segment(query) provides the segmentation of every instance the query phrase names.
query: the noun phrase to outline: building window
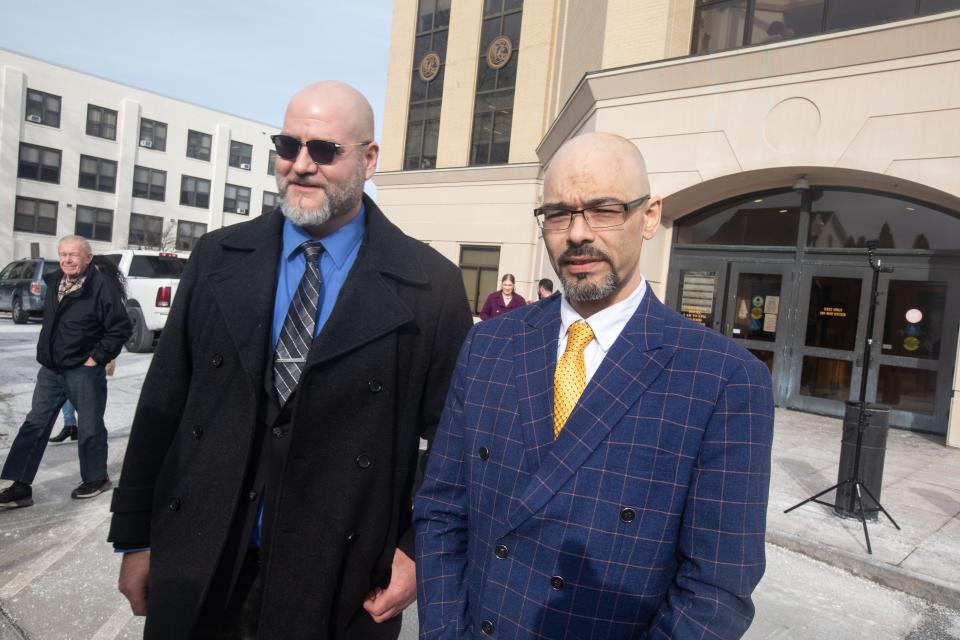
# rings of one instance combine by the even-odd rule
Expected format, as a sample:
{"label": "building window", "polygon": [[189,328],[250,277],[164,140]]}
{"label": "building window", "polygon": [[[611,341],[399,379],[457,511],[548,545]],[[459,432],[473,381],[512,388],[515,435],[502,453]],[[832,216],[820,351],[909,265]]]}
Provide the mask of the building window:
{"label": "building window", "polygon": [[18,177],[34,180],[59,184],[61,160],[61,151],[54,149],[29,144],[21,143],[19,154]]}
{"label": "building window", "polygon": [[82,206],[77,206],[76,213],[75,234],[91,240],[110,242],[112,238],[113,211],[105,209]]}
{"label": "building window", "polygon": [[226,184],[224,194],[224,205],[223,203],[224,212],[245,215],[249,215],[251,191],[250,188],[228,184]]}
{"label": "building window", "polygon": [[60,127],[61,100],[60,96],[55,95],[32,89],[28,89],[27,94],[25,119],[30,122],[55,127]]}
{"label": "building window", "polygon": [[167,124],[145,118],[141,118],[140,125],[140,138],[139,146],[165,152],[167,131]]}
{"label": "building window", "polygon": [[111,140],[116,140],[116,130],[118,115],[117,111],[94,105],[88,104],[86,128],[86,134]]}
{"label": "building window", "polygon": [[276,159],[277,155],[275,150],[271,149],[269,151],[267,171],[268,175],[275,176],[276,174],[275,167]]}
{"label": "building window", "polygon": [[512,123],[522,12],[522,0],[486,0],[481,35],[470,161],[470,165],[504,164],[508,162]]}
{"label": "building window", "polygon": [[21,197],[16,197],[14,224],[14,230],[51,235],[56,235],[57,227],[57,202]]}
{"label": "building window", "polygon": [[130,219],[130,226],[128,240],[128,245],[149,248],[153,248],[158,249],[162,248],[163,232],[163,218],[158,216],[154,216],[132,213]]}
{"label": "building window", "polygon": [[459,264],[470,307],[473,314],[478,315],[488,295],[498,289],[498,273],[500,257],[500,247],[482,246],[462,246]]}
{"label": "building window", "polygon": [[188,157],[206,161],[210,160],[211,156],[212,140],[212,135],[192,130],[188,130],[187,146],[186,155]]}
{"label": "building window", "polygon": [[209,203],[211,182],[209,180],[183,175],[181,183],[180,205],[184,205],[205,208],[209,208]]}
{"label": "building window", "polygon": [[197,241],[206,231],[208,225],[201,223],[182,221],[178,221],[177,232],[176,249],[179,250],[189,251],[193,249]]}
{"label": "building window", "polygon": [[111,160],[81,155],[78,187],[112,193],[115,192],[117,167],[117,163]]}
{"label": "building window", "polygon": [[706,54],[725,50],[829,32],[855,28],[960,8],[960,0],[887,0],[880,2],[873,0],[769,0],[762,2],[755,0],[696,0],[692,49],[693,54]]}
{"label": "building window", "polygon": [[451,0],[419,0],[416,34],[404,160],[404,170],[435,168],[436,162],[441,108]]}
{"label": "building window", "polygon": [[167,172],[161,170],[138,166],[134,169],[133,196],[136,197],[160,201],[165,201],[165,189]]}
{"label": "building window", "polygon": [[250,170],[252,158],[252,146],[241,142],[231,141],[230,146],[229,166],[239,168],[245,170]]}
{"label": "building window", "polygon": [[264,191],[261,212],[262,215],[270,212],[280,205],[280,196],[276,193]]}

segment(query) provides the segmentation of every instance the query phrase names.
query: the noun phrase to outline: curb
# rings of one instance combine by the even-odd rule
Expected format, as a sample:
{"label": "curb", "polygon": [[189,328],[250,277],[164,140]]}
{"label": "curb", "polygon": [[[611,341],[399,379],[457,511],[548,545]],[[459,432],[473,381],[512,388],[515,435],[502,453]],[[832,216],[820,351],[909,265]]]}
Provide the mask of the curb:
{"label": "curb", "polygon": [[19,626],[14,622],[0,603],[0,640],[27,640],[27,636]]}
{"label": "curb", "polygon": [[881,585],[949,608],[960,609],[960,585],[948,582],[874,559],[867,555],[856,554],[823,544],[810,541],[789,533],[772,530],[767,530],[765,538],[766,542],[807,556],[846,571],[856,576],[865,578]]}

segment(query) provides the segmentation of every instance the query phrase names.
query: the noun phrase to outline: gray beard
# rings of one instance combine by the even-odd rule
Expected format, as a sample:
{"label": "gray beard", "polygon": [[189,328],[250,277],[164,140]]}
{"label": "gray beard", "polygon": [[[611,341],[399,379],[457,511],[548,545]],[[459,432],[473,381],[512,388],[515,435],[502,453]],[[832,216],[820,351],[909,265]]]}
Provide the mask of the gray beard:
{"label": "gray beard", "polygon": [[287,197],[288,183],[284,184],[278,175],[277,181],[281,199],[281,209],[285,217],[294,224],[301,227],[319,227],[333,218],[347,214],[353,209],[362,198],[365,179],[365,165],[361,156],[356,166],[355,182],[338,187],[328,185],[323,203],[319,208],[311,209],[301,208],[290,203]]}
{"label": "gray beard", "polygon": [[619,274],[611,266],[611,271],[599,282],[591,282],[587,280],[588,274],[579,275],[573,278],[560,277],[566,297],[572,302],[595,302],[609,297],[615,293],[621,282]]}
{"label": "gray beard", "polygon": [[331,203],[329,195],[325,200],[322,206],[316,209],[305,209],[291,205],[287,199],[284,192],[281,202],[281,209],[285,217],[294,224],[300,227],[309,227],[320,226],[330,220],[334,215],[332,211]]}

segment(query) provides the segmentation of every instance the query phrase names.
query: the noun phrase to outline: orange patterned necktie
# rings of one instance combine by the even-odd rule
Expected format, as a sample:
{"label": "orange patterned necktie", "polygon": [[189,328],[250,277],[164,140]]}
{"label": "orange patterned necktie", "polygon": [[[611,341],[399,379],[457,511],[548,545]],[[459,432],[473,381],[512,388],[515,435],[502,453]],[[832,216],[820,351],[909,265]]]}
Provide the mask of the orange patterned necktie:
{"label": "orange patterned necktie", "polygon": [[558,361],[554,379],[554,435],[556,439],[574,408],[586,385],[586,370],[584,358],[584,349],[594,337],[594,333],[588,324],[581,320],[569,326],[565,351]]}

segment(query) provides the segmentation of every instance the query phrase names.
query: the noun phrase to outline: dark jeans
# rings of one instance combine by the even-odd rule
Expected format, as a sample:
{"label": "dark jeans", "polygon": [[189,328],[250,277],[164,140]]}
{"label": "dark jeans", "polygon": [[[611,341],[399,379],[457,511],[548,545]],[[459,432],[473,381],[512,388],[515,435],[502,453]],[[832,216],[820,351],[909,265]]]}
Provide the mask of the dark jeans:
{"label": "dark jeans", "polygon": [[38,373],[32,401],[32,407],[19,430],[0,474],[1,479],[20,481],[29,484],[33,482],[58,413],[67,399],[76,407],[78,414],[78,449],[81,477],[84,482],[94,482],[107,478],[107,433],[103,419],[107,396],[107,386],[104,367],[99,365],[91,367],[82,366],[60,372],[41,366]]}

